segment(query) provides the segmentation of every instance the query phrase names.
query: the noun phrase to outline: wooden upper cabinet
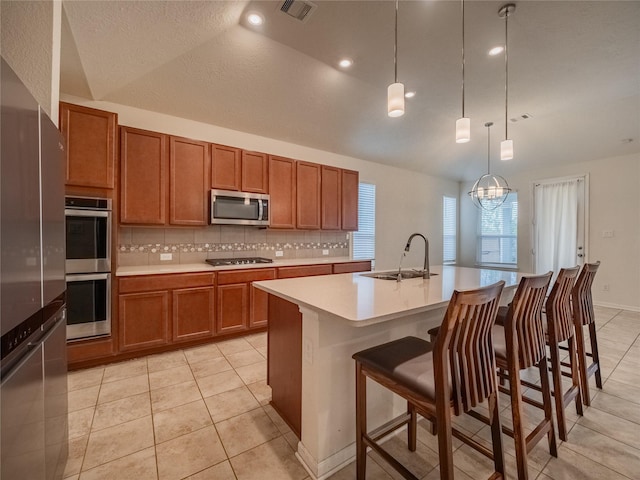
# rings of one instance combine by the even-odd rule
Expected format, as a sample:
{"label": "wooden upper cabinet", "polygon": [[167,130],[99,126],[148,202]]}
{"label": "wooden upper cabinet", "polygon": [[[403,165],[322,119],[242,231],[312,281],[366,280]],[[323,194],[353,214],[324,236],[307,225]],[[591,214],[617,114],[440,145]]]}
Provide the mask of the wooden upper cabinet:
{"label": "wooden upper cabinet", "polygon": [[296,226],[296,162],[291,159],[274,156],[269,156],[269,180],[270,202],[269,208],[270,222],[270,228],[279,228],[294,229]]}
{"label": "wooden upper cabinet", "polygon": [[66,185],[113,189],[115,185],[116,134],[117,114],[61,102],[60,107],[60,129],[65,139],[66,147]]}
{"label": "wooden upper cabinet", "polygon": [[321,172],[321,228],[325,230],[341,230],[341,183],[342,171],[338,168],[322,165]]}
{"label": "wooden upper cabinet", "polygon": [[121,143],[121,204],[120,223],[161,225],[166,223],[167,172],[167,136],[159,133],[126,127],[121,127],[120,131]]}
{"label": "wooden upper cabinet", "polygon": [[321,207],[320,203],[321,197],[321,165],[302,161],[296,161],[296,202],[297,206],[296,227],[300,229],[305,229],[312,230],[321,228]]}
{"label": "wooden upper cabinet", "polygon": [[342,210],[341,217],[342,230],[354,231],[358,231],[358,202],[359,180],[359,173],[356,171],[346,170],[342,170],[341,201]]}
{"label": "wooden upper cabinet", "polygon": [[172,136],[170,140],[170,208],[169,223],[176,225],[207,225],[207,204],[209,181],[210,152],[208,143]]}
{"label": "wooden upper cabinet", "polygon": [[242,152],[241,185],[241,190],[245,192],[260,193],[269,193],[268,161],[267,154],[257,152],[243,151]]}
{"label": "wooden upper cabinet", "polygon": [[237,191],[241,190],[241,149],[221,145],[211,144],[211,188]]}

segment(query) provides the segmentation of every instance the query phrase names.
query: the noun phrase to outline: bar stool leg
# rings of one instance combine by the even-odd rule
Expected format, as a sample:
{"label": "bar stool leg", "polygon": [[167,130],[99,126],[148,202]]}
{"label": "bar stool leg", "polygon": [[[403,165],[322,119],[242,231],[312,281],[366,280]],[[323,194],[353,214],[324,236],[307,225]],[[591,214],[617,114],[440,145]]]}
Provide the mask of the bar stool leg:
{"label": "bar stool leg", "polygon": [[367,425],[366,416],[366,377],[362,372],[362,364],[356,361],[356,458],[357,480],[365,480],[366,472],[367,447],[363,439],[363,435],[366,431]]}
{"label": "bar stool leg", "polygon": [[541,381],[541,386],[543,401],[545,418],[551,422],[551,428],[547,435],[550,454],[554,457],[558,457],[555,433],[553,425],[553,414],[551,404],[551,392],[548,374],[548,368],[546,356],[544,356],[538,364]]}
{"label": "bar stool leg", "polygon": [[415,406],[409,402],[407,402],[407,411],[410,415],[410,419],[408,423],[407,430],[408,438],[407,440],[408,444],[408,448],[411,452],[415,452],[417,447],[417,415]]}
{"label": "bar stool leg", "polygon": [[588,370],[587,357],[585,349],[584,334],[582,325],[575,325],[575,339],[577,350],[578,369],[580,380],[581,396],[585,406],[590,406],[590,395],[588,379]]}
{"label": "bar stool leg", "polygon": [[528,480],[527,455],[526,434],[523,423],[522,394],[522,388],[519,376],[517,369],[510,377],[510,394],[512,414],[515,452],[517,462],[518,480]]}
{"label": "bar stool leg", "polygon": [[[439,465],[440,475],[440,479],[454,479],[454,473],[452,443],[452,432],[451,417],[448,410],[449,406],[443,405],[444,408],[437,408],[436,419],[436,426],[438,442]],[[440,400],[439,395],[436,401]]]}
{"label": "bar stool leg", "polygon": [[595,323],[589,323],[589,332],[591,347],[592,357],[592,361],[597,364],[596,368],[595,373],[596,384],[597,388],[602,389],[602,382],[600,365],[599,358],[597,339],[596,331],[596,327]]}
{"label": "bar stool leg", "polygon": [[566,428],[566,424],[564,408],[564,399],[559,351],[558,344],[554,341],[550,341],[551,367],[554,397],[556,409],[556,415],[558,427],[558,434],[561,440],[566,441],[568,437],[568,433]]}
{"label": "bar stool leg", "polygon": [[580,387],[580,381],[578,369],[577,360],[576,339],[574,335],[568,339],[569,353],[570,357],[569,360],[571,371],[571,376],[573,385],[577,388],[577,392],[575,398],[576,411],[578,415],[583,416],[583,408],[581,392]]}
{"label": "bar stool leg", "polygon": [[[501,425],[499,413],[498,400],[498,392],[497,390],[489,396],[488,401],[490,425],[491,425],[494,467],[495,471],[501,474],[503,479],[505,474]],[[451,477],[443,477],[441,474],[441,478],[453,478],[453,469],[452,471]],[[451,463],[453,464],[451,452],[450,454]]]}

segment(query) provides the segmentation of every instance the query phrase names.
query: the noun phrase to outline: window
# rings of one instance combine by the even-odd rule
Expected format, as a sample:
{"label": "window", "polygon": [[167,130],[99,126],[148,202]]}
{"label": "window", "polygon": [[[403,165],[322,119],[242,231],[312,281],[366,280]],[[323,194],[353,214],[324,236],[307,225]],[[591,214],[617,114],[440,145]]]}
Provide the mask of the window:
{"label": "window", "polygon": [[375,185],[366,183],[359,183],[358,202],[358,231],[354,232],[352,237],[353,251],[353,259],[374,259],[375,255]]}
{"label": "window", "polygon": [[517,231],[518,209],[517,193],[512,191],[501,206],[491,211],[481,209],[478,241],[477,260],[478,264],[488,264],[512,266],[517,265]]}
{"label": "window", "polygon": [[443,196],[443,264],[452,264],[456,262],[457,244],[457,199],[454,197]]}

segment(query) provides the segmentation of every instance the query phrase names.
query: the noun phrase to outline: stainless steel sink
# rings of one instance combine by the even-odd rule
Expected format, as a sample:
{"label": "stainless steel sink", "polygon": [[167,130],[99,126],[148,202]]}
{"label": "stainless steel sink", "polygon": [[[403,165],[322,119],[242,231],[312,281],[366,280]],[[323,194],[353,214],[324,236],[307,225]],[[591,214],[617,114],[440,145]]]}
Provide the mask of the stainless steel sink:
{"label": "stainless steel sink", "polygon": [[[364,274],[361,276],[378,279],[387,280],[392,280],[397,281],[398,273],[399,271],[395,270],[393,271],[377,272],[369,274]],[[401,270],[402,279],[421,278],[424,274],[420,271],[414,270]],[[431,277],[437,275],[436,273],[430,273]]]}

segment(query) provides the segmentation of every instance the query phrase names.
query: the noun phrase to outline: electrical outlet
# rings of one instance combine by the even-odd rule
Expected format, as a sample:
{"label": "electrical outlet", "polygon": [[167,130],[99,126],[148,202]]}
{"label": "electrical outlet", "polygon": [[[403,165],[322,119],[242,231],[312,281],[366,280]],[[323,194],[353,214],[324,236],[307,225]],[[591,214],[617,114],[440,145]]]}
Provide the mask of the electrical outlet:
{"label": "electrical outlet", "polygon": [[329,255],[329,250],[327,249],[323,249],[322,251],[322,255]]}
{"label": "electrical outlet", "polygon": [[282,250],[278,250],[276,251],[275,252],[275,256],[278,257],[283,257],[283,252]]}
{"label": "electrical outlet", "polygon": [[610,238],[614,237],[614,231],[612,230],[603,230],[602,235],[603,238]]}
{"label": "electrical outlet", "polygon": [[163,261],[171,261],[172,259],[172,253],[161,253],[160,256],[160,260]]}
{"label": "electrical outlet", "polygon": [[608,284],[604,284],[603,287],[603,291],[608,292],[610,291],[610,285]]}

